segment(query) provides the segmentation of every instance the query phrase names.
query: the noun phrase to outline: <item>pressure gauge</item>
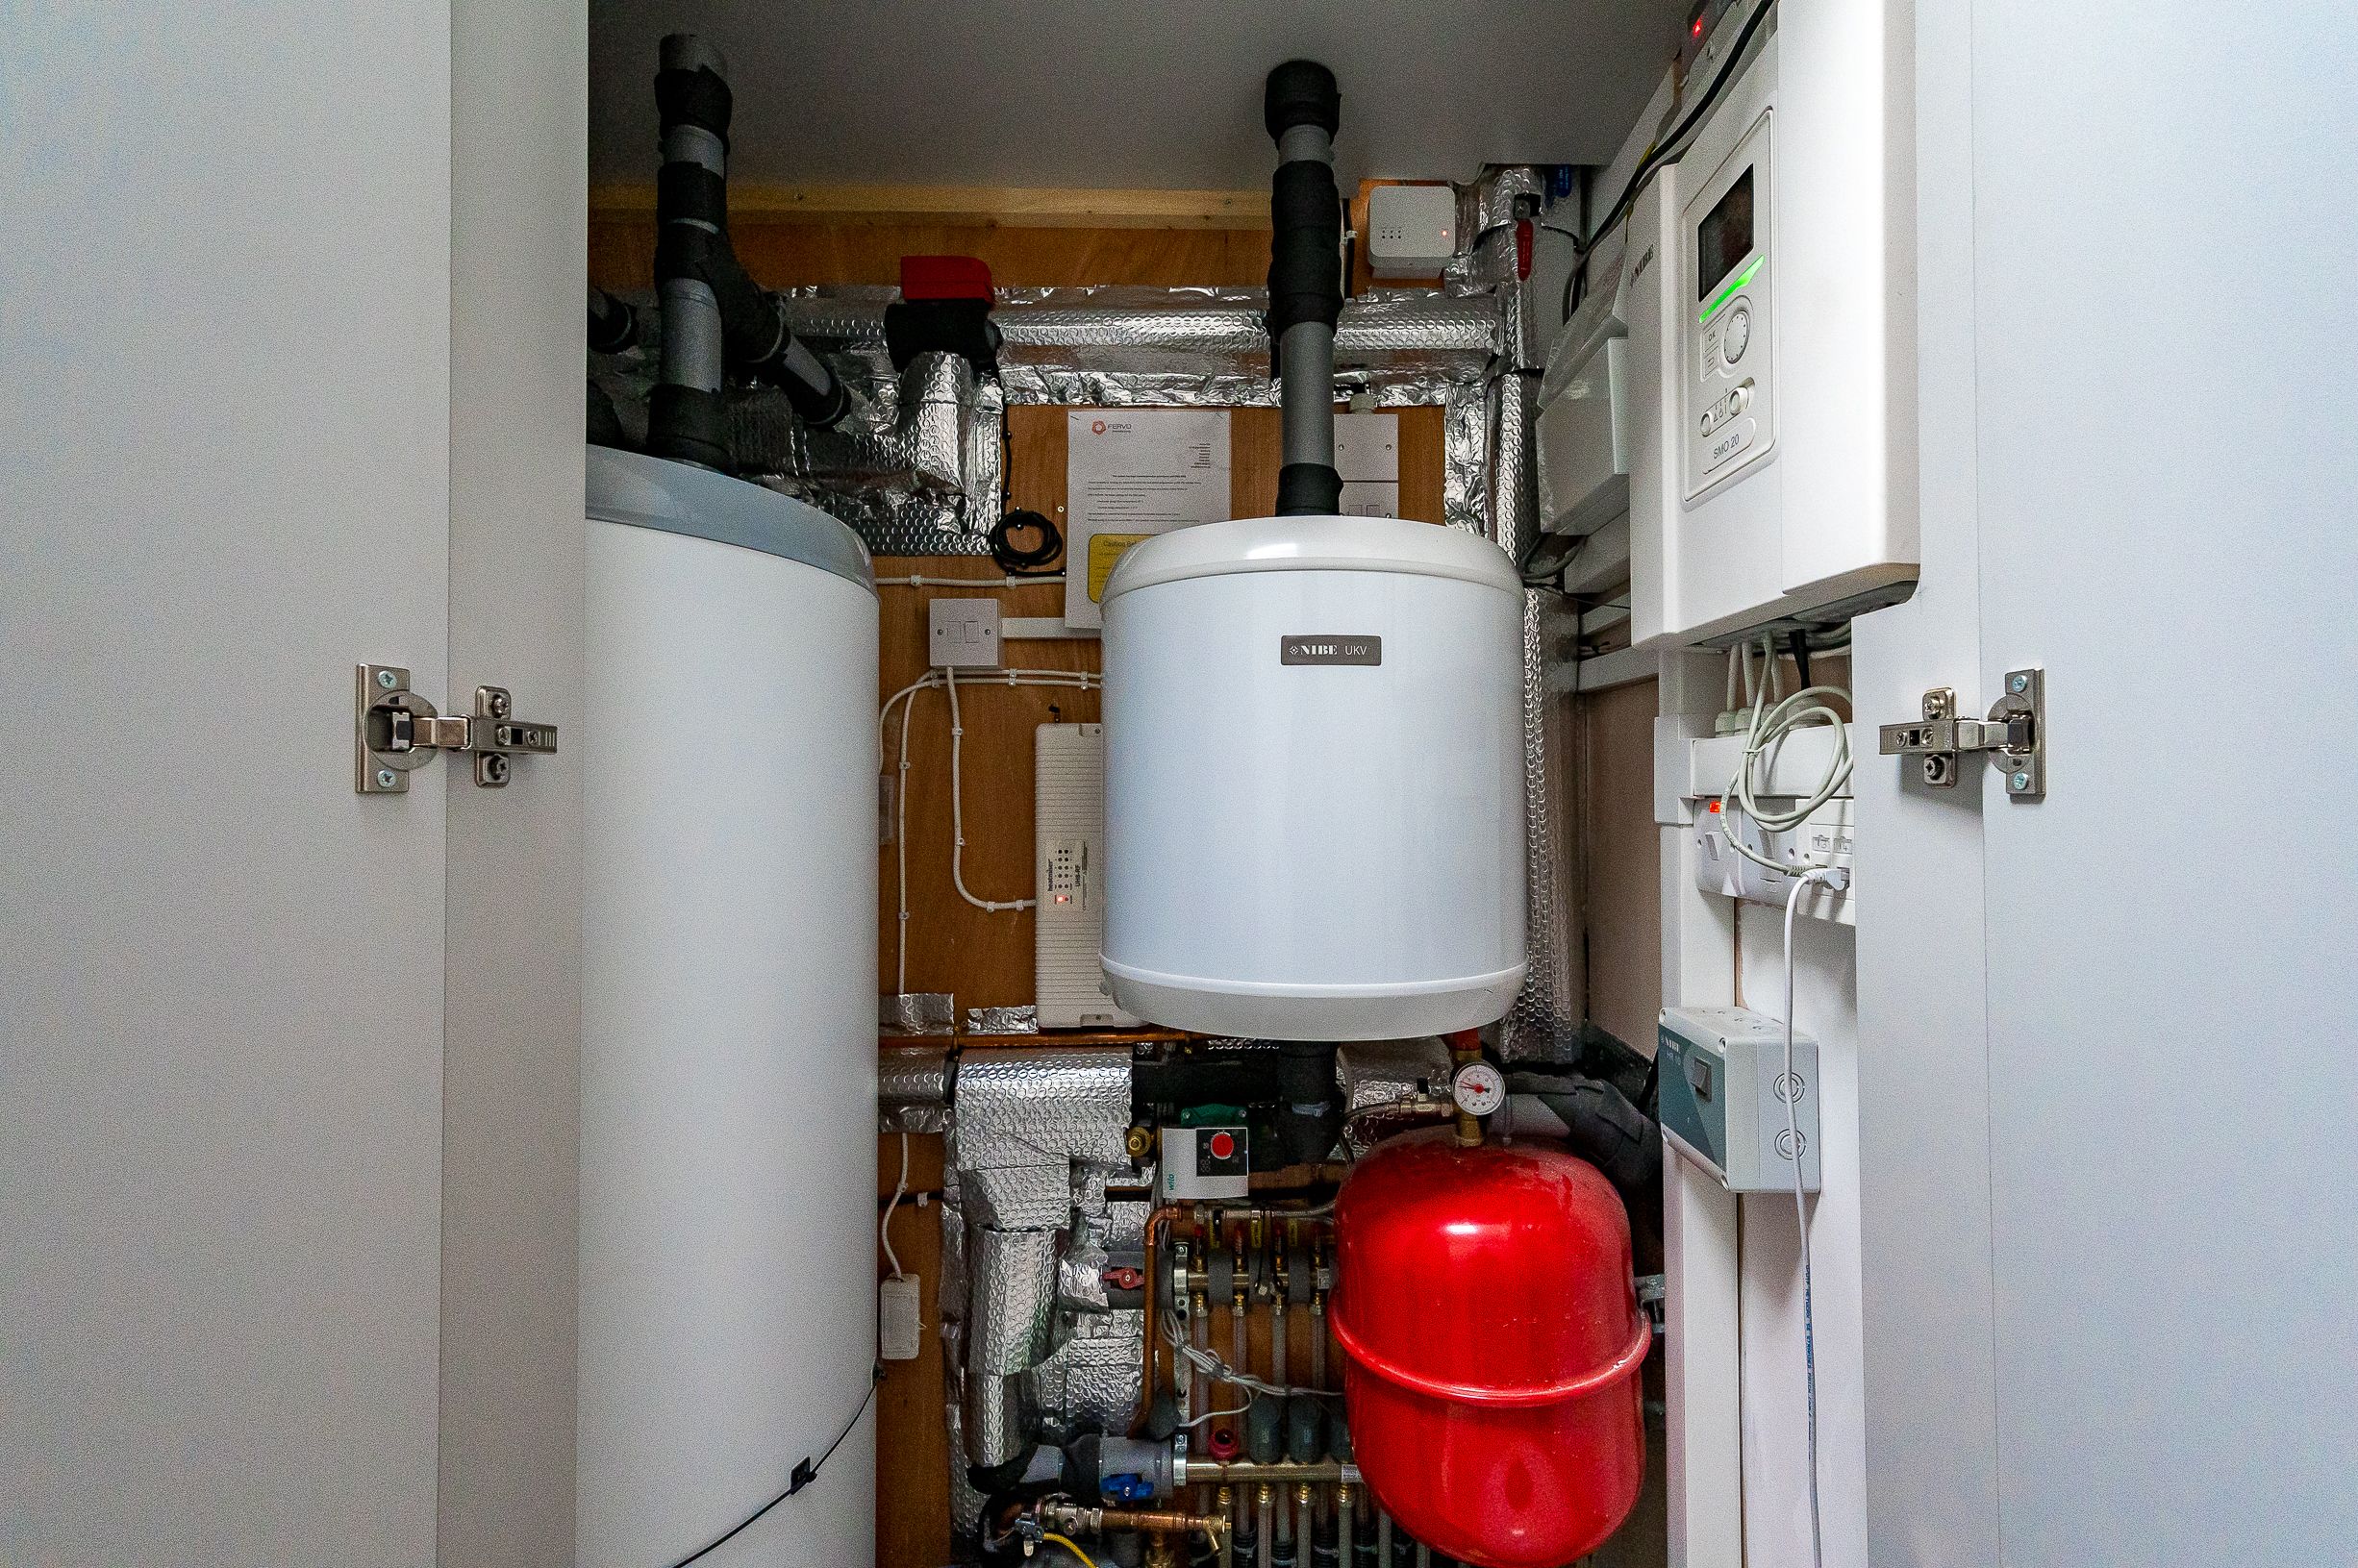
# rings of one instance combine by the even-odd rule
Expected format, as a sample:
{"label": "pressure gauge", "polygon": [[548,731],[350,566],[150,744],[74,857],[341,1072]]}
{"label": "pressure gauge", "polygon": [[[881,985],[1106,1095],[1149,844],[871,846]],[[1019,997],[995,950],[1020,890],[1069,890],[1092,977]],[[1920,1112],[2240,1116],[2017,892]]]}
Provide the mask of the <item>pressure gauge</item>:
{"label": "pressure gauge", "polygon": [[1497,1067],[1486,1061],[1471,1061],[1457,1070],[1452,1084],[1453,1099],[1460,1109],[1477,1116],[1486,1116],[1500,1110],[1506,1100],[1506,1086],[1503,1075]]}

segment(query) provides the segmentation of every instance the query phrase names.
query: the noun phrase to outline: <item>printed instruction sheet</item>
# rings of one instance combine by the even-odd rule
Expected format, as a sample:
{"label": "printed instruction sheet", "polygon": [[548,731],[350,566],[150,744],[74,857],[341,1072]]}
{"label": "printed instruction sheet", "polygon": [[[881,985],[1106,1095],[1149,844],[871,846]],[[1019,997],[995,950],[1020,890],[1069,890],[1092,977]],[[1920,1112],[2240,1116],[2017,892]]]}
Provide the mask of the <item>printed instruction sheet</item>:
{"label": "printed instruction sheet", "polygon": [[1100,628],[1102,589],[1114,564],[1130,545],[1167,529],[1230,518],[1230,423],[1225,410],[1077,409],[1068,411],[1067,508],[1066,528],[1065,622],[1068,628]]}

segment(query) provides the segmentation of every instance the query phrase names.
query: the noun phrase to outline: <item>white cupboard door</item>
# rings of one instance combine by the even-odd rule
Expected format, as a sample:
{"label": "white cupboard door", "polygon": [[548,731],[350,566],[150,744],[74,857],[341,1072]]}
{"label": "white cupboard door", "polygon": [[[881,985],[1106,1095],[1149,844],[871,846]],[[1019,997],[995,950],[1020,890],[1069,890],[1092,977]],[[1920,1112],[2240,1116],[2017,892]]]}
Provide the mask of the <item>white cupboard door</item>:
{"label": "white cupboard door", "polygon": [[2007,800],[1995,770],[1977,769],[1984,819],[1997,1493],[2008,1563],[2293,1564],[2348,1560],[2358,1523],[2345,1459],[2358,1449],[2358,1313],[2351,1305],[2358,1189],[2358,841],[2351,833],[2358,574],[2358,457],[2341,344],[2358,211],[2337,194],[2358,162],[2357,51],[2341,14],[2324,8],[2003,4],[1976,6],[1972,41],[1982,699],[2019,665],[2044,666],[2051,756],[2044,802]]}
{"label": "white cupboard door", "polygon": [[407,665],[420,693],[443,704],[449,530],[450,32],[446,7],[316,8],[267,0],[237,6],[14,7],[0,64],[0,1559],[20,1562],[429,1564],[435,1556],[445,790],[433,763],[406,795],[356,794],[351,741],[355,662]]}

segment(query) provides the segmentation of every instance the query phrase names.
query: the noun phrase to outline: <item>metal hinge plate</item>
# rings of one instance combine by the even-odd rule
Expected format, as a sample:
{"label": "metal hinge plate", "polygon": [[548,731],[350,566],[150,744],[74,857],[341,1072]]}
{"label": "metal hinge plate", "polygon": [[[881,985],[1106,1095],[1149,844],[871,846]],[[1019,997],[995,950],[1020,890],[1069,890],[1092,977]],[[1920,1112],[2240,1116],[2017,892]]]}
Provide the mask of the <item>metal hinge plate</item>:
{"label": "metal hinge plate", "polygon": [[2035,667],[2008,672],[2002,682],[2003,692],[1982,720],[1959,718],[1953,688],[1932,688],[1923,693],[1921,720],[1879,728],[1879,753],[1918,757],[1923,783],[1938,787],[1952,787],[1961,777],[1969,755],[1986,755],[2000,772],[2006,794],[2019,800],[2042,800],[2045,792],[2045,729],[2043,670]]}
{"label": "metal hinge plate", "polygon": [[513,717],[512,695],[506,687],[477,686],[472,715],[440,715],[433,704],[410,689],[410,672],[402,666],[356,665],[356,790],[363,794],[406,793],[411,772],[445,750],[472,754],[477,785],[503,788],[512,777],[514,756],[557,752],[556,727]]}

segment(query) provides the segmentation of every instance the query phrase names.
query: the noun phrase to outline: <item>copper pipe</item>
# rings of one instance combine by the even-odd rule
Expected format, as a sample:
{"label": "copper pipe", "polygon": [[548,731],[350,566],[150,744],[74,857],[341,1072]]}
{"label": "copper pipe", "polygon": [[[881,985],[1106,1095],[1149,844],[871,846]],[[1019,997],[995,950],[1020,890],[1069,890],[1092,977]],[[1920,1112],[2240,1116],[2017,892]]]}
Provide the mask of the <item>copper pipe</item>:
{"label": "copper pipe", "polygon": [[1037,1506],[1040,1521],[1067,1532],[1101,1533],[1107,1531],[1136,1531],[1159,1534],[1201,1533],[1217,1549],[1225,1543],[1230,1524],[1224,1515],[1197,1514],[1177,1511],[1093,1507],[1045,1501]]}

